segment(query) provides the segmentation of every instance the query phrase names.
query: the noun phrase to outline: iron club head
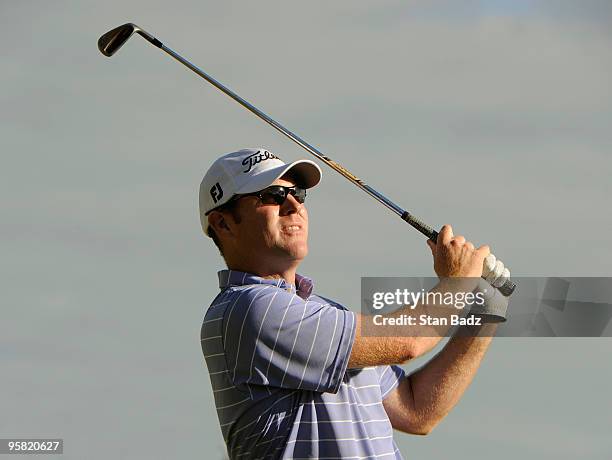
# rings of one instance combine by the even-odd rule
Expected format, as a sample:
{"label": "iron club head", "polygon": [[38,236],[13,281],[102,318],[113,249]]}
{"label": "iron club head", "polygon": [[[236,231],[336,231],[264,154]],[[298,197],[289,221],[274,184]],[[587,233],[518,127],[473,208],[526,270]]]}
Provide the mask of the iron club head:
{"label": "iron club head", "polygon": [[154,45],[161,48],[163,46],[161,42],[154,37],[143,30],[133,23],[127,23],[109,31],[101,36],[98,41],[98,48],[103,55],[110,57],[115,54],[134,33],[136,33],[142,36],[148,41]]}
{"label": "iron club head", "polygon": [[138,28],[134,23],[127,23],[111,30],[100,37],[98,41],[98,47],[101,53],[108,57],[112,56],[132,35]]}

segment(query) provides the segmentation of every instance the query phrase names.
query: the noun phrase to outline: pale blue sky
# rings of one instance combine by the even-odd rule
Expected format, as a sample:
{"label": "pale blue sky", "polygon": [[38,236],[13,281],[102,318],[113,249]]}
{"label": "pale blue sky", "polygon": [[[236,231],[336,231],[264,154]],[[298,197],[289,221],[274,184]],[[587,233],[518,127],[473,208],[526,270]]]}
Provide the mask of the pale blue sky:
{"label": "pale blue sky", "polygon": [[[64,437],[66,459],[222,458],[224,450],[199,342],[199,327],[205,309],[216,292],[216,272],[223,264],[211,242],[200,234],[196,194],[203,173],[216,156],[246,146],[264,146],[289,161],[307,154],[142,39],[133,39],[111,60],[97,52],[96,39],[111,27],[133,20],[432,226],[448,222],[477,243],[488,243],[517,275],[566,276],[612,276],[610,193],[612,138],[612,37],[609,32],[612,10],[608,1],[509,2],[320,1],[300,2],[121,1],[39,2],[0,2],[2,58],[0,105],[2,287],[0,433],[7,436]],[[497,339],[463,401],[429,437],[397,436],[405,458],[587,459],[609,459],[611,417],[611,339]],[[433,275],[429,251],[421,235],[323,165],[324,182],[310,194],[311,252],[301,271],[314,278],[318,291],[356,308],[361,276]]]}

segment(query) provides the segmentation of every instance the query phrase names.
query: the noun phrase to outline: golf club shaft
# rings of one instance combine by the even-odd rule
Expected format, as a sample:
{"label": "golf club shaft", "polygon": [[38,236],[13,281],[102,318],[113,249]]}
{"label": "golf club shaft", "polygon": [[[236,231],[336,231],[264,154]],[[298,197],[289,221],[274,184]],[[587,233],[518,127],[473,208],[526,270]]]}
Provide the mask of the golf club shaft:
{"label": "golf club shaft", "polygon": [[[231,90],[166,46],[162,44],[161,49],[178,61],[196,73],[240,104],[313,155],[336,171],[397,214],[401,217],[407,213],[403,209],[355,176],[342,166],[323,154],[323,153],[289,130]],[[423,223],[421,226],[416,228],[431,239],[435,241],[437,237],[437,232]]]}
{"label": "golf club shaft", "polygon": [[[343,176],[362,190],[391,210],[416,229],[433,241],[437,242],[438,232],[396,204],[379,192],[366,184],[341,165],[331,159],[260,110],[218,81],[149,34],[140,29],[139,33],[152,44],[158,47],[179,62],[184,65],[257,116]],[[498,289],[505,295],[509,296],[517,286],[509,279]]]}

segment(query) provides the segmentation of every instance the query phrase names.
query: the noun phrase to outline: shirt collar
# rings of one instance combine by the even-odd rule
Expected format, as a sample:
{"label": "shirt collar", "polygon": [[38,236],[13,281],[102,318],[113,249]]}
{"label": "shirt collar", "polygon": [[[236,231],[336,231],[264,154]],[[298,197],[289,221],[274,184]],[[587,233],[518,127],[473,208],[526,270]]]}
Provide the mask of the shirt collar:
{"label": "shirt collar", "polygon": [[296,293],[300,297],[307,301],[313,290],[313,281],[309,278],[296,274],[296,286],[287,282],[282,278],[276,279],[266,279],[250,273],[233,270],[222,270],[218,272],[219,283],[219,287],[223,289],[230,286],[237,286],[257,284],[264,284],[273,285],[289,292]]}

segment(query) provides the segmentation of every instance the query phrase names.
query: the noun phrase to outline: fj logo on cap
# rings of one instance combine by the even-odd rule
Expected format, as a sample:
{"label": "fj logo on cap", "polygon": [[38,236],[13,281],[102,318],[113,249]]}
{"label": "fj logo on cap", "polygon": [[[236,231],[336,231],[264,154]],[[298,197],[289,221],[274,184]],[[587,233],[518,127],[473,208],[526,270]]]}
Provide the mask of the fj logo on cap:
{"label": "fj logo on cap", "polygon": [[246,166],[248,163],[248,168],[242,172],[247,174],[252,168],[252,167],[261,162],[271,159],[279,159],[278,157],[271,153],[265,150],[260,150],[244,158],[241,165]]}
{"label": "fj logo on cap", "polygon": [[216,203],[223,197],[223,191],[219,183],[218,182],[210,189],[210,194],[215,204]]}

